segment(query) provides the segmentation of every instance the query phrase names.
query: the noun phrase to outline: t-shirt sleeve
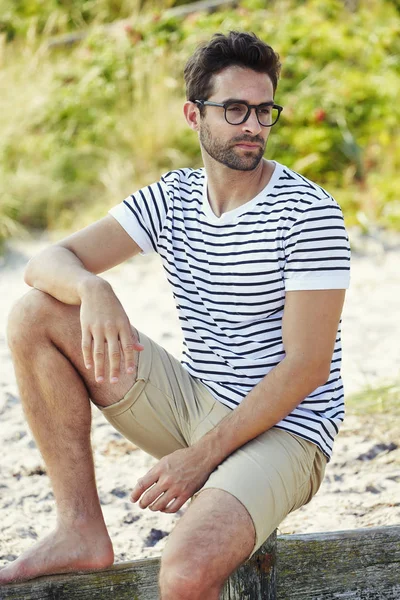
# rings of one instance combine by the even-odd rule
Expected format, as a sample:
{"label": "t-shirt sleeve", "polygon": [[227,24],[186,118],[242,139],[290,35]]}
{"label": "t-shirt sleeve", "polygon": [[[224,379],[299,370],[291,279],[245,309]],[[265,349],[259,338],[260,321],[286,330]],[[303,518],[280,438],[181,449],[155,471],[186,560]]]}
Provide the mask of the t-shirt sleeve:
{"label": "t-shirt sleeve", "polygon": [[128,197],[119,204],[109,210],[109,214],[115,218],[141,249],[143,254],[147,254],[158,251],[158,240],[165,224],[168,209],[169,199],[169,191],[167,185],[162,178],[160,181],[147,187],[141,189]]}
{"label": "t-shirt sleeve", "polygon": [[309,207],[297,215],[285,239],[285,256],[284,275],[286,291],[332,289],[348,289],[350,282],[350,246],[348,236],[345,228],[342,211],[339,206],[333,198],[324,198],[312,203]]}

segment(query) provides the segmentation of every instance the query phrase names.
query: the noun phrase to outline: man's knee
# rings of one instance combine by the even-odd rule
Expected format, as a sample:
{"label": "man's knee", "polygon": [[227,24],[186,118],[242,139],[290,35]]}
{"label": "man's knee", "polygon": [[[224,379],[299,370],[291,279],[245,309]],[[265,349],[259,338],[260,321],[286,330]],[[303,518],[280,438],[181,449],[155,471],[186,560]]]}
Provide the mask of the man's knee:
{"label": "man's knee", "polygon": [[206,598],[211,600],[219,597],[219,591],[222,587],[223,583],[210,580],[210,565],[203,564],[187,555],[186,556],[170,558],[161,562],[161,567],[159,583],[161,594],[161,600],[202,600]]}
{"label": "man's knee", "polygon": [[55,299],[40,290],[32,289],[19,299],[13,306],[8,317],[7,336],[8,343],[11,350],[15,350],[19,347],[24,347],[28,344],[30,340],[37,340],[40,333],[43,329],[43,325],[48,322],[50,314],[54,308]]}

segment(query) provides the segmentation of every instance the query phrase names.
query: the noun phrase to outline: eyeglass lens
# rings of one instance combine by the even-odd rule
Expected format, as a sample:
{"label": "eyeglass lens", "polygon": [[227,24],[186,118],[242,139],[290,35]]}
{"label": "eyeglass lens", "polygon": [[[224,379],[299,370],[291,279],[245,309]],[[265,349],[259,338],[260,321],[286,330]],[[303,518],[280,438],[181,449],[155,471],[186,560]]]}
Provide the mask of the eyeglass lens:
{"label": "eyeglass lens", "polygon": [[[233,103],[226,106],[225,113],[226,119],[229,124],[241,124],[245,119],[248,111],[248,107],[246,104],[238,103]],[[266,126],[271,126],[279,119],[279,110],[267,105],[256,109],[257,111],[257,116],[260,124]]]}

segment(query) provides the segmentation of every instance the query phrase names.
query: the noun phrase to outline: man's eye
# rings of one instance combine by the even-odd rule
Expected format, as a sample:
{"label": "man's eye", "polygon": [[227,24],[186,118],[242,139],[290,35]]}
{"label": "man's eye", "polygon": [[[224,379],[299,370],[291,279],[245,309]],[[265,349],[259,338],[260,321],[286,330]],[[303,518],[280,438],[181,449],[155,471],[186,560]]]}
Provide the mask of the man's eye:
{"label": "man's eye", "polygon": [[271,110],[271,107],[267,106],[269,107],[263,107],[258,109],[258,112],[261,114],[266,115],[270,114]]}
{"label": "man's eye", "polygon": [[246,111],[246,107],[245,107],[242,105],[229,105],[231,106],[227,107],[228,112],[241,112]]}

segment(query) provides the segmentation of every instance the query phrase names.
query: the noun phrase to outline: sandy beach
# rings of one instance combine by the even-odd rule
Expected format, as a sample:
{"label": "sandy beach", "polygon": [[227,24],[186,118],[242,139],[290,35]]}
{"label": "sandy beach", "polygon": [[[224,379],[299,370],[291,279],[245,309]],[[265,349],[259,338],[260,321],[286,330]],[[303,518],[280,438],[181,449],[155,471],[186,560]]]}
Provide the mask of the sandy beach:
{"label": "sandy beach", "polygon": [[[23,281],[23,270],[29,258],[50,242],[47,236],[36,239],[12,242],[0,262],[0,440],[3,450],[0,465],[0,566],[12,560],[50,530],[55,522],[55,510],[53,497],[43,461],[24,420],[5,331],[8,314],[14,302],[29,289]],[[286,518],[280,528],[280,533],[301,533],[400,524],[400,452],[399,429],[390,417],[359,417],[348,415],[335,444],[333,460],[328,465],[325,479],[319,492],[310,504]],[[343,317],[343,366],[342,373],[347,394],[399,379],[400,353],[400,239],[397,235],[385,241],[354,236],[351,287],[347,294]],[[174,515],[165,515],[141,509],[129,502],[129,495],[137,480],[155,463],[154,459],[122,438],[108,423],[97,409],[93,407],[93,444],[99,493],[106,521],[113,541],[117,562],[160,555],[168,534],[185,509]],[[113,286],[133,324],[176,356],[180,356],[182,338],[171,293],[157,255],[134,258],[104,275]]]}

